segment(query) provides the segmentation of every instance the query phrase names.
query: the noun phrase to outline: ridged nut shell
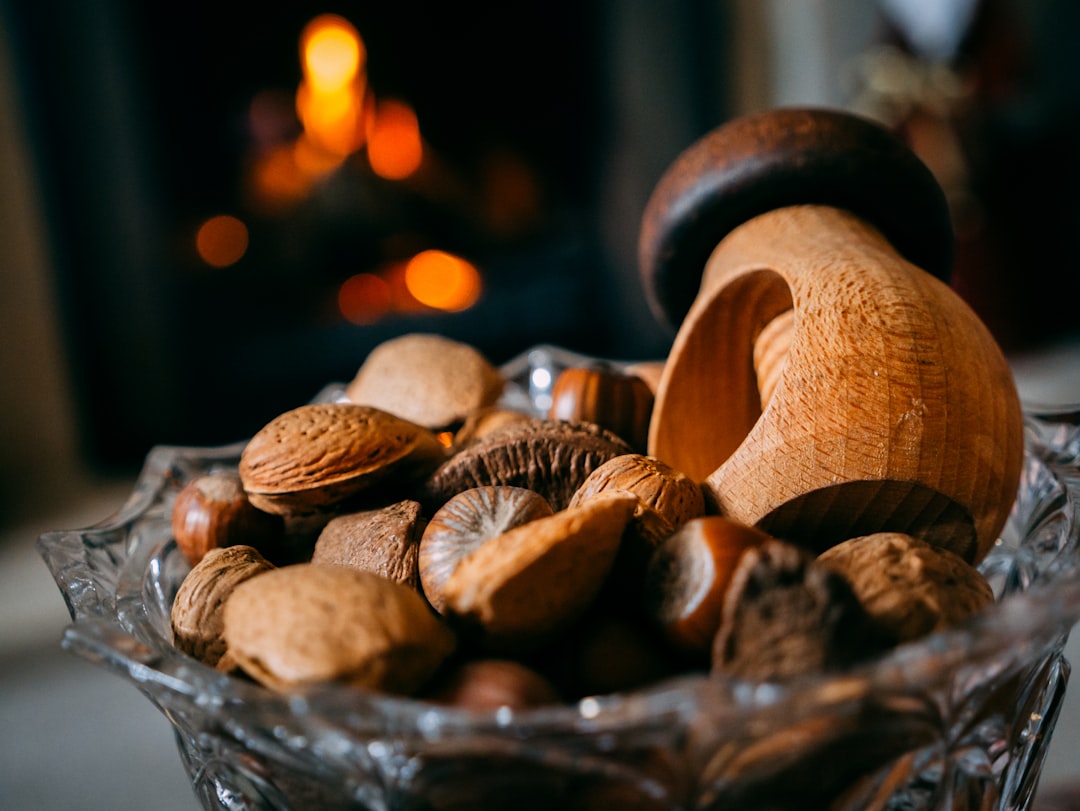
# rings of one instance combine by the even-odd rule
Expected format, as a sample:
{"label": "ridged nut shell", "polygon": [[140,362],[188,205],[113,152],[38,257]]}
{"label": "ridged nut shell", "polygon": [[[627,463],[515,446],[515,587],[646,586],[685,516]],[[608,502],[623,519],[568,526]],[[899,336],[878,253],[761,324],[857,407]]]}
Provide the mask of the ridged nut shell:
{"label": "ridged nut shell", "polygon": [[272,569],[272,565],[255,548],[239,545],[209,550],[184,578],[177,592],[171,611],[171,620],[175,647],[209,666],[215,666],[226,652],[226,645],[223,635],[223,614],[224,606],[236,587],[242,582]]}
{"label": "ridged nut shell", "polygon": [[423,501],[436,509],[457,493],[475,487],[493,485],[509,485],[532,490],[542,495],[556,511],[566,508],[574,493],[592,471],[611,458],[631,452],[630,445],[613,433],[592,423],[572,423],[554,420],[539,420],[534,422],[514,424],[492,433],[458,452],[443,463],[425,483]]}
{"label": "ridged nut shell", "polygon": [[425,476],[445,457],[445,450],[433,433],[422,427],[376,408],[348,403],[322,403],[301,406],[275,418],[251,438],[242,453],[239,472],[252,504],[268,512],[286,514],[297,510],[325,507],[339,502],[376,484],[384,484],[398,480],[404,483]]}
{"label": "ridged nut shell", "polygon": [[415,589],[419,586],[417,567],[420,539],[424,525],[419,502],[405,500],[383,508],[342,515],[330,520],[320,533],[315,544],[311,562],[321,564],[342,565],[374,573]]}
{"label": "ridged nut shell", "polygon": [[420,541],[418,566],[421,586],[431,605],[441,612],[444,608],[443,587],[461,561],[488,540],[536,519],[552,515],[554,511],[544,498],[531,490],[509,486],[485,486],[466,490],[452,497],[430,519]]}

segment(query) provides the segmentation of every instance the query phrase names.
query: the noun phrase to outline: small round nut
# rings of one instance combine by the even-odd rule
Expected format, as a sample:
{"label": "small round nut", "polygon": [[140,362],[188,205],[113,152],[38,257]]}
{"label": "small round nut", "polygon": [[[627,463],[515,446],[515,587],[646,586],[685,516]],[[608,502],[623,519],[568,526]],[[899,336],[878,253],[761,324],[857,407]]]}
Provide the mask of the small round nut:
{"label": "small round nut", "polygon": [[649,424],[654,398],[653,391],[642,378],[608,367],[572,367],[563,370],[556,379],[551,391],[552,403],[548,412],[549,419],[594,423],[602,426],[624,439],[636,450],[644,450],[647,444]]}
{"label": "small round nut", "polygon": [[347,567],[306,563],[279,568],[239,584],[224,607],[224,635],[232,658],[243,671],[263,685],[280,690],[335,681],[360,688],[405,694],[413,693],[431,677],[457,644],[453,632],[435,616],[421,596],[414,590],[374,574]]}
{"label": "small round nut", "polygon": [[769,536],[761,531],[723,517],[710,515],[690,520],[660,544],[650,560],[646,577],[646,610],[672,643],[683,651],[704,655],[708,653],[721,622],[725,598],[732,576],[744,553],[768,540]]}
{"label": "small round nut", "polygon": [[177,494],[171,514],[171,524],[174,539],[181,552],[191,565],[197,564],[210,549],[240,544],[252,546],[271,557],[281,543],[284,532],[284,523],[280,517],[261,511],[250,503],[238,473],[224,470],[201,475],[191,480]]}
{"label": "small round nut", "polygon": [[241,545],[210,549],[184,578],[175,596],[171,611],[171,621],[175,646],[180,650],[212,667],[217,665],[226,652],[226,644],[223,634],[223,612],[225,603],[239,584],[259,574],[270,570],[274,567],[253,547]]}
{"label": "small round nut", "polygon": [[466,490],[454,496],[433,515],[423,532],[419,545],[418,565],[421,588],[432,606],[441,613],[445,608],[444,587],[460,562],[485,542],[509,530],[540,518],[552,515],[553,509],[542,496],[528,489],[509,486],[485,486]]}
{"label": "small round nut", "polygon": [[444,674],[424,693],[423,698],[433,702],[466,709],[482,711],[508,707],[512,709],[523,709],[559,703],[560,697],[553,685],[541,674],[521,663],[510,659],[476,659],[464,661]]}
{"label": "small round nut", "polygon": [[405,500],[380,509],[345,514],[331,519],[322,530],[316,540],[311,559],[312,563],[348,566],[377,574],[415,589],[419,586],[417,567],[419,541],[424,526],[420,504],[412,500]]}
{"label": "small round nut", "polygon": [[626,525],[637,502],[630,495],[598,499],[535,520],[490,539],[462,560],[444,585],[445,613],[462,627],[477,633],[482,644],[490,650],[518,653],[534,649],[547,642],[585,612],[599,592],[615,558]]}
{"label": "small round nut", "polygon": [[895,633],[902,643],[933,632],[957,625],[995,602],[992,588],[978,570],[955,553],[903,533],[882,532],[847,540],[818,555],[817,562],[845,578],[868,613]]}
{"label": "small round nut", "polygon": [[450,428],[460,424],[472,411],[495,404],[505,383],[497,370],[475,347],[435,334],[412,333],[383,342],[370,352],[346,390],[346,396],[354,403],[376,407],[434,431]]}

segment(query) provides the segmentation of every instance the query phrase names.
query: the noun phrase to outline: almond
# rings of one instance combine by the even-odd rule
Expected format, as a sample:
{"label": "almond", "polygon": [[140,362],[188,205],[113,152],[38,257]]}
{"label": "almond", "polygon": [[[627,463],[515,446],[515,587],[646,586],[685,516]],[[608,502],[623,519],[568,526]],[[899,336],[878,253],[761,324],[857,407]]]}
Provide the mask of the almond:
{"label": "almond", "polygon": [[420,426],[375,408],[348,403],[321,403],[302,406],[280,415],[253,436],[242,453],[239,468],[241,478],[252,504],[267,512],[283,514],[328,507],[378,484],[409,483],[428,474],[445,456],[445,450],[434,434]]}

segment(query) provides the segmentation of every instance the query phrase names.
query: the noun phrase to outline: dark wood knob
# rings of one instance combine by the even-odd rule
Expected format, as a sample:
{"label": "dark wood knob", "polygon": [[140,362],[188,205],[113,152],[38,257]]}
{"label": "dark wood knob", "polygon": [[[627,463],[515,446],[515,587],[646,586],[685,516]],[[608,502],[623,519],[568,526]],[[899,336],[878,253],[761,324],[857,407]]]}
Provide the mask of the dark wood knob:
{"label": "dark wood knob", "polygon": [[806,108],[781,108],[736,119],[710,132],[683,152],[660,179],[644,212],[639,243],[639,261],[646,294],[657,319],[676,329],[696,297],[707,258],[724,236],[747,220],[780,207],[806,204],[827,205],[849,211],[879,230],[904,259],[947,282],[953,262],[954,239],[947,201],[931,171],[897,136],[873,122],[842,111]]}

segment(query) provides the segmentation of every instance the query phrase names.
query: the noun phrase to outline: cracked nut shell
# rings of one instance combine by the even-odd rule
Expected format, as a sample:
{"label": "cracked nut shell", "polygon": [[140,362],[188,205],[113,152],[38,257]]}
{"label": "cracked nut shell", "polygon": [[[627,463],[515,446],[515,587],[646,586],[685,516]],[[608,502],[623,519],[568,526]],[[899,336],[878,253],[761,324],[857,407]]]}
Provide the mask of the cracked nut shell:
{"label": "cracked nut shell", "polygon": [[371,572],[416,589],[419,585],[417,567],[420,537],[424,526],[420,504],[412,500],[404,500],[383,508],[342,515],[330,520],[317,537],[311,563],[341,565]]}

